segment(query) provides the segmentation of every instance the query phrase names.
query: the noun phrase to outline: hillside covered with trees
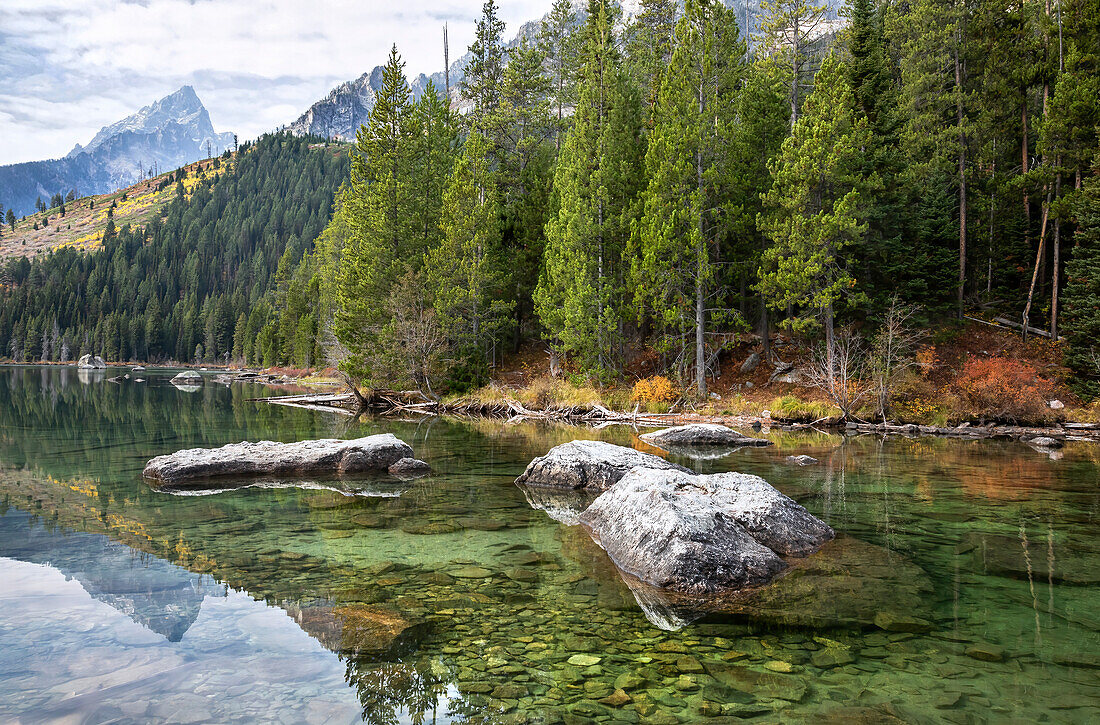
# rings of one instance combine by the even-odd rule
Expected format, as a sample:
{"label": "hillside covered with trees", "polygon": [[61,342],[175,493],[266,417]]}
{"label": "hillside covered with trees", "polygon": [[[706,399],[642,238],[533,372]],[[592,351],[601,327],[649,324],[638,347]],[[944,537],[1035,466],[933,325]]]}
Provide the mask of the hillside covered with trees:
{"label": "hillside covered with trees", "polygon": [[[757,38],[740,37],[734,12],[715,0],[646,0],[628,21],[614,0],[591,0],[580,15],[567,0],[556,0],[537,37],[507,51],[495,1],[484,4],[461,91],[471,110],[458,116],[435,88],[414,102],[397,47],[392,50],[369,122],[361,128],[350,161],[307,149],[308,140],[273,135],[242,152],[233,171],[206,185],[144,230],[122,229],[95,254],[61,251],[42,261],[7,264],[0,313],[0,345],[17,360],[57,359],[95,350],[112,359],[241,360],[252,364],[337,365],[365,385],[414,385],[426,391],[461,390],[487,382],[495,365],[524,340],[544,340],[570,371],[600,382],[614,381],[644,349],[656,354],[667,376],[704,397],[722,352],[742,333],[757,332],[768,361],[770,332],[782,328],[821,343],[821,367],[831,386],[846,379],[854,329],[875,348],[896,325],[919,326],[981,310],[1068,338],[1067,356],[1084,392],[1098,392],[1100,315],[1100,182],[1096,169],[1100,118],[1100,7],[1089,0],[1023,3],[852,0],[841,30],[810,0],[763,2]],[[910,352],[896,347],[884,353],[887,367]]]}
{"label": "hillside covered with trees", "polygon": [[160,215],[144,226],[117,225],[108,217],[96,253],[66,247],[30,262],[26,257],[6,261],[0,276],[0,346],[16,361],[71,360],[85,353],[102,354],[107,360],[178,361],[225,360],[226,356],[276,360],[288,354],[279,330],[272,322],[277,277],[294,267],[331,218],[331,199],[348,169],[347,154],[335,148],[309,148],[320,140],[276,134],[242,146],[233,165],[225,164],[200,177],[175,174],[175,198],[161,209]]}

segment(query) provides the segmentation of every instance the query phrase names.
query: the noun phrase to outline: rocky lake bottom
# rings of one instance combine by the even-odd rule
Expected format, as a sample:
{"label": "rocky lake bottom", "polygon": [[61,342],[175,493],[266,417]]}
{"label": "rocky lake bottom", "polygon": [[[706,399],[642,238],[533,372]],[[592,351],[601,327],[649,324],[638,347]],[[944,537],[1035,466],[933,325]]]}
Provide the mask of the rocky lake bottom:
{"label": "rocky lake bottom", "polygon": [[[671,460],[701,472],[743,471],[761,476],[836,529],[838,540],[758,593],[726,602],[672,602],[620,573],[574,518],[591,497],[532,493],[512,483],[531,459],[572,438],[597,438],[654,452],[628,427],[593,429],[488,421],[363,419],[251,402],[265,390],[241,383],[179,391],[153,370],[146,384],[117,384],[69,369],[0,367],[0,720],[20,722],[554,723],[809,722],[1097,722],[1100,714],[1100,448],[1075,442],[1052,454],[1014,442],[765,433],[776,445]],[[151,489],[140,477],[147,459],[176,449],[249,440],[354,437],[380,432],[396,434],[435,469],[427,479],[285,480],[180,495]],[[816,466],[791,466],[785,458],[802,453],[818,459]]]}

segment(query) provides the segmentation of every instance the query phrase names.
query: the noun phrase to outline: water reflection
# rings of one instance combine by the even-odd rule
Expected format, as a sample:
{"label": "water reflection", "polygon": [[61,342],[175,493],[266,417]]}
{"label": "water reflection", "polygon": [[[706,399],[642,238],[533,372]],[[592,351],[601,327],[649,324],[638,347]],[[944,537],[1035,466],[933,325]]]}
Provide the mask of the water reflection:
{"label": "water reflection", "polygon": [[[20,550],[0,613],[0,647],[21,656],[0,658],[0,718],[43,719],[66,708],[88,719],[168,720],[187,711],[221,722],[273,719],[397,722],[636,718],[694,721],[706,713],[815,722],[839,717],[841,704],[918,721],[1059,717],[1083,722],[1100,715],[1100,695],[1089,682],[1099,664],[1100,480],[1096,450],[1070,443],[1061,462],[1008,442],[854,438],[770,432],[775,448],[740,450],[716,460],[672,458],[703,473],[737,470],[760,475],[843,533],[834,556],[791,574],[788,585],[694,621],[696,609],[634,593],[574,519],[587,503],[519,489],[511,483],[531,458],[578,436],[631,445],[630,429],[582,430],[540,423],[362,420],[249,402],[264,389],[237,384],[182,394],[154,370],[147,385],[81,385],[75,370],[0,369],[0,505],[3,539]],[[354,496],[321,488],[243,488],[206,496],[179,496],[152,490],[139,479],[146,459],[175,449],[250,440],[364,435],[386,431],[402,437],[437,471],[431,479],[407,483],[400,496]],[[104,599],[51,599],[64,570]],[[789,454],[810,454],[822,463],[805,469],[785,463]],[[81,682],[77,700],[54,692],[60,682]],[[80,653],[96,656],[98,680]]]}
{"label": "water reflection", "polygon": [[105,536],[80,532],[67,532],[62,536],[33,525],[33,517],[23,512],[10,511],[0,518],[0,555],[25,562],[48,565],[60,572],[68,579],[75,579],[92,598],[104,602],[146,628],[163,636],[170,642],[178,642],[197,618],[204,599],[209,596],[225,597],[225,587],[208,577],[136,551]]}

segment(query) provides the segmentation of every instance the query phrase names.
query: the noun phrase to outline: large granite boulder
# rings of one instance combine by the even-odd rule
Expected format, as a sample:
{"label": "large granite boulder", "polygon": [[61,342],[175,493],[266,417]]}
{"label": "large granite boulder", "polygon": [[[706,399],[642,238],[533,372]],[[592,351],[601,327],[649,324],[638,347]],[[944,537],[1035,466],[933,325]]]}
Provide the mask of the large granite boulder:
{"label": "large granite boulder", "polygon": [[343,474],[385,470],[402,459],[412,457],[412,448],[391,434],[379,434],[352,440],[327,439],[286,443],[268,441],[236,443],[212,449],[189,449],[154,458],[145,467],[143,477],[162,483],[177,485],[185,481],[234,476],[280,476],[309,473]]}
{"label": "large granite boulder", "polygon": [[600,441],[577,440],[554,447],[546,454],[533,460],[520,477],[516,479],[516,484],[537,485],[569,489],[606,490],[618,481],[630,470],[637,467],[690,474],[690,470],[652,454]]}
{"label": "large granite boulder", "polygon": [[635,468],[593,502],[579,519],[621,570],[659,588],[698,594],[743,588],[766,583],[788,566],[781,556],[807,556],[835,535],[832,529],[758,477],[734,473],[710,475],[687,474],[677,471]]}
{"label": "large granite boulder", "polygon": [[722,446],[731,447],[754,446],[768,446],[773,445],[772,441],[746,436],[726,426],[715,424],[699,423],[677,426],[645,434],[638,436],[648,443],[664,448],[670,446]]}
{"label": "large granite boulder", "polygon": [[89,354],[85,354],[78,359],[77,366],[78,369],[106,369],[107,365],[101,356],[93,356]]}

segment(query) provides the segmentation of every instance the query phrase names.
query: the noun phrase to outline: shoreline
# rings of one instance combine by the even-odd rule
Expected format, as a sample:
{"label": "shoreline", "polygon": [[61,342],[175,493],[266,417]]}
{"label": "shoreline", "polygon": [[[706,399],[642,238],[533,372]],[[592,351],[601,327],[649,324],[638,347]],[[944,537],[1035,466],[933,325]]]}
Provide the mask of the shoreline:
{"label": "shoreline", "polygon": [[976,440],[1014,440],[1027,443],[1043,437],[1052,443],[1036,446],[1046,450],[1054,450],[1067,441],[1100,442],[1100,424],[1085,422],[1067,422],[1058,426],[992,425],[977,426],[968,424],[952,427],[889,423],[881,424],[846,421],[834,418],[808,423],[776,417],[712,415],[693,413],[646,413],[613,411],[602,406],[578,406],[531,410],[512,400],[490,404],[460,399],[451,403],[402,401],[401,394],[383,391],[373,393],[361,409],[353,393],[312,394],[255,398],[256,401],[355,416],[367,413],[378,415],[398,414],[466,418],[497,418],[508,421],[543,420],[582,426],[630,425],[636,427],[666,427],[691,423],[714,423],[753,430],[816,431],[828,434],[847,435],[874,435],[916,437],[927,436]]}

